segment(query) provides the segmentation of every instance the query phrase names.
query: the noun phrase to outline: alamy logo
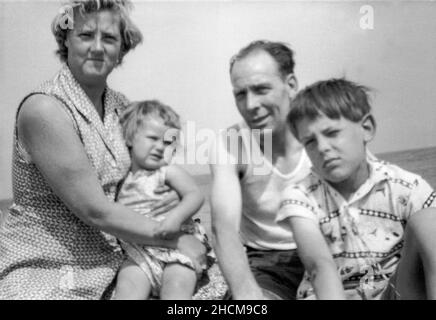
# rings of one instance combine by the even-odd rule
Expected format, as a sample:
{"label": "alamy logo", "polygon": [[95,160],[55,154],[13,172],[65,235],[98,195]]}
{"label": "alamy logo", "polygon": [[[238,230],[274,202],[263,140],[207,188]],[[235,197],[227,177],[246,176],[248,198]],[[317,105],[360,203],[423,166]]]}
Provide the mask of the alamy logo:
{"label": "alamy logo", "polygon": [[360,14],[362,14],[359,23],[360,28],[364,30],[373,30],[374,28],[374,8],[370,5],[365,5],[361,7],[360,8]]}
{"label": "alamy logo", "polygon": [[69,29],[72,30],[74,26],[74,12],[73,8],[69,5],[65,5],[58,10],[60,10],[60,14],[61,16],[59,20],[59,24],[60,28],[65,30]]}
{"label": "alamy logo", "polygon": [[[269,175],[272,167],[264,165],[264,159],[272,159],[273,134],[271,129],[251,129],[247,128],[233,129],[221,129],[217,132],[208,128],[204,128],[198,129],[194,121],[186,121],[185,130],[180,131],[169,129],[165,134],[164,141],[178,141],[179,149],[172,163],[181,165],[190,164],[204,165],[217,164],[253,164],[253,175]],[[175,150],[173,145],[165,150],[164,157],[166,159],[170,158]],[[262,152],[259,146],[262,145]]]}

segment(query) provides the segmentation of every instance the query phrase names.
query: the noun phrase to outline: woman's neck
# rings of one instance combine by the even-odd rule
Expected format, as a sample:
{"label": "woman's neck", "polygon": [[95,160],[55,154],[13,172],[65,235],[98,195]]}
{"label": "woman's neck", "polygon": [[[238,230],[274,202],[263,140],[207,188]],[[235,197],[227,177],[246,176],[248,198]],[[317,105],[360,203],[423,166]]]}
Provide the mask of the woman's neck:
{"label": "woman's neck", "polygon": [[69,67],[70,70],[74,77],[86,94],[96,109],[101,119],[103,120],[104,116],[103,97],[106,86],[107,85],[106,78],[96,79],[86,79],[82,74],[74,72],[76,71]]}
{"label": "woman's neck", "polygon": [[101,119],[105,118],[104,117],[103,97],[105,88],[106,87],[106,83],[101,84],[103,85],[83,85],[82,83],[82,87],[85,92],[96,109]]}

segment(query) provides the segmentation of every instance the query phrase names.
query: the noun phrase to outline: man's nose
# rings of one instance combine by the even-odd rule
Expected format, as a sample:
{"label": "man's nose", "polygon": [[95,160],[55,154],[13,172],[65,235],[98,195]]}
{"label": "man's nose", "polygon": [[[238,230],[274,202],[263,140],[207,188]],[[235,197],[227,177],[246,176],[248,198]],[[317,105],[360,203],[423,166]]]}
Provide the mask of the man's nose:
{"label": "man's nose", "polygon": [[254,110],[260,107],[260,100],[258,95],[252,93],[248,93],[247,95],[247,99],[246,104],[247,110]]}

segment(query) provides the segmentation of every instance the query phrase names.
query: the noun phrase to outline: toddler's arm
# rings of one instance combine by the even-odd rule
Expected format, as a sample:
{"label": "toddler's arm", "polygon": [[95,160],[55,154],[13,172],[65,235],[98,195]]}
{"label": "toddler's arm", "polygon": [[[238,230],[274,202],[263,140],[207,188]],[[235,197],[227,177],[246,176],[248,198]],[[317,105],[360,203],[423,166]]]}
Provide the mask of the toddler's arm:
{"label": "toddler's arm", "polygon": [[317,297],[319,299],[330,299],[335,300],[346,299],[341,281],[337,271],[336,265],[319,227],[314,221],[303,217],[290,217],[289,220],[298,249],[299,256],[303,263],[307,272],[308,272]]}
{"label": "toddler's arm", "polygon": [[182,223],[193,216],[201,207],[204,201],[204,197],[195,181],[185,170],[180,167],[175,165],[172,165],[167,168],[165,183],[172,187],[177,192],[181,198],[181,200],[177,206],[169,211],[165,215],[165,220],[156,228],[156,236],[167,238],[179,232]]}

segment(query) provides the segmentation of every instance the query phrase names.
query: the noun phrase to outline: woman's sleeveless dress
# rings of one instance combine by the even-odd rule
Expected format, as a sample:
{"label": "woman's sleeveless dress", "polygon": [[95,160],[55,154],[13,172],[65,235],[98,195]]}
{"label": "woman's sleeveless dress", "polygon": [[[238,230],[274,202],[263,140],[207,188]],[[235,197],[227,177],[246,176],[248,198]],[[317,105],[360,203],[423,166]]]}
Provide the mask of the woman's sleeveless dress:
{"label": "woman's sleeveless dress", "polygon": [[[109,297],[113,288],[114,279],[124,257],[115,238],[87,225],[74,215],[56,195],[47,183],[36,166],[32,163],[18,140],[17,131],[15,126],[13,149],[13,203],[0,230],[0,299],[97,299]],[[71,119],[91,164],[109,201],[114,201],[118,184],[128,171],[130,164],[129,154],[124,142],[119,124],[119,114],[129,102],[120,94],[106,87],[104,99],[105,116],[102,122],[95,108],[66,65],[65,64],[55,77],[30,94],[45,94],[58,100]]]}

